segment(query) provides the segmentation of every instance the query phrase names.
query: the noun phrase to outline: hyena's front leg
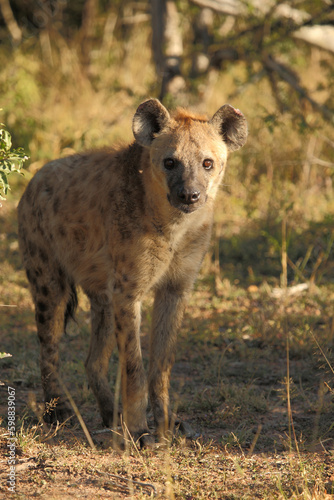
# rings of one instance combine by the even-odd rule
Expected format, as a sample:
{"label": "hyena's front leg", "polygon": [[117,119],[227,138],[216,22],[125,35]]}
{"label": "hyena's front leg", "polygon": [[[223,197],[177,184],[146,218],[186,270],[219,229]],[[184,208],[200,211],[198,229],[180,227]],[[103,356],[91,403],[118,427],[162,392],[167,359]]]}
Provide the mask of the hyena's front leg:
{"label": "hyena's front leg", "polygon": [[115,344],[114,327],[114,320],[113,309],[110,301],[106,300],[105,295],[95,295],[90,297],[91,305],[91,323],[92,327],[91,336],[91,341],[88,356],[85,365],[89,383],[97,400],[104,425],[108,427],[113,426],[113,396],[109,384],[107,375],[108,373],[109,361]]}
{"label": "hyena's front leg", "polygon": [[114,297],[114,308],[115,330],[118,347],[121,366],[122,396],[123,416],[127,426],[133,437],[136,439],[140,438],[140,445],[150,444],[151,439],[148,435],[148,430],[146,414],[148,398],[147,391],[147,383],[142,360],[142,355],[140,341],[140,335],[141,303],[138,301],[134,302],[127,299],[122,293]]}
{"label": "hyena's front leg", "polygon": [[155,424],[160,435],[163,435],[167,430],[169,426],[169,391],[170,375],[175,356],[175,348],[177,333],[180,328],[187,299],[188,292],[182,288],[169,283],[159,289],[156,293],[154,305],[150,352],[149,385],[149,389],[150,399],[154,415]]}

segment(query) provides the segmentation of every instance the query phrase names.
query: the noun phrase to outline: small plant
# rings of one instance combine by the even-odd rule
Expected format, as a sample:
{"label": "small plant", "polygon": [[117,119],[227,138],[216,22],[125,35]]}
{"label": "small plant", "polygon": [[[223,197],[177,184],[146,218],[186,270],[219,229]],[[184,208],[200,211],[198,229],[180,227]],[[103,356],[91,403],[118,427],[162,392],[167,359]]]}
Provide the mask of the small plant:
{"label": "small plant", "polygon": [[0,359],[6,358],[7,357],[11,357],[12,355],[8,353],[2,352],[0,352]]}
{"label": "small plant", "polygon": [[0,199],[5,200],[4,194],[5,196],[10,188],[8,181],[8,175],[13,172],[17,172],[20,173],[23,163],[29,158],[24,152],[23,148],[12,149],[12,142],[10,133],[4,128],[4,124],[0,123]]}

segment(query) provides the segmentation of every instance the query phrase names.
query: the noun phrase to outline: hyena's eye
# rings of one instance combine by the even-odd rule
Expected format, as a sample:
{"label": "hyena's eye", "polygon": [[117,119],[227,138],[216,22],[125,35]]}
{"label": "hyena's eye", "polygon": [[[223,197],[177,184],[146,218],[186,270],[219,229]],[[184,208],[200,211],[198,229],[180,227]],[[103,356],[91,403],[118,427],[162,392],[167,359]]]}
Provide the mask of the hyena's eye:
{"label": "hyena's eye", "polygon": [[213,160],[209,159],[205,159],[203,162],[203,166],[206,170],[210,170],[213,166]]}
{"label": "hyena's eye", "polygon": [[166,158],[164,161],[164,167],[169,170],[173,169],[175,167],[175,163],[174,159],[170,158]]}

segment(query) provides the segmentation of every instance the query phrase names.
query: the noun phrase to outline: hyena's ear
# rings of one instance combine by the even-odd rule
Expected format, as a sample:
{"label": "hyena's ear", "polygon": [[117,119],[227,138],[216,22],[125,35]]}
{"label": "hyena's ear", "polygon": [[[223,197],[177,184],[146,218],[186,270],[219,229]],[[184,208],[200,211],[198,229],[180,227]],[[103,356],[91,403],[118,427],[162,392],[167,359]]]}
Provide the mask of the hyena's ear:
{"label": "hyena's ear", "polygon": [[234,151],[242,147],[246,143],[248,132],[247,122],[242,112],[228,104],[225,104],[217,111],[209,122],[217,131],[222,137],[229,151]]}
{"label": "hyena's ear", "polygon": [[146,147],[150,146],[156,134],[158,134],[162,129],[166,127],[170,119],[170,116],[166,108],[156,99],[150,99],[139,105],[133,119],[132,129],[135,138],[139,144]]}

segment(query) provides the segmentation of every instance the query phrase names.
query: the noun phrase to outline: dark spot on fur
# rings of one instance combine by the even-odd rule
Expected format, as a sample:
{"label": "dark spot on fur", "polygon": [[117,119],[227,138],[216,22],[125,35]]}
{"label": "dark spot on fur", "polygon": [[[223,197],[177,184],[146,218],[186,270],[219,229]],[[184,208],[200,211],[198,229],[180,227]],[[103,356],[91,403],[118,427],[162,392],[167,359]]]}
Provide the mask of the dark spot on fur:
{"label": "dark spot on fur", "polygon": [[59,197],[57,197],[54,199],[53,206],[53,210],[55,214],[57,214],[59,210],[60,205],[60,201]]}
{"label": "dark spot on fur", "polygon": [[45,191],[48,195],[52,196],[53,192],[53,187],[49,185],[46,185],[45,190]]}
{"label": "dark spot on fur", "polygon": [[41,267],[40,266],[36,268],[36,276],[38,277],[42,276],[43,272]]}
{"label": "dark spot on fur", "polygon": [[49,292],[48,288],[46,286],[42,286],[41,289],[41,293],[46,297],[48,296]]}
{"label": "dark spot on fur", "polygon": [[65,237],[66,235],[66,231],[64,227],[60,226],[58,228],[58,232],[61,237]]}
{"label": "dark spot on fur", "polygon": [[154,223],[153,221],[153,226],[156,231],[159,235],[163,235],[164,234],[163,231],[162,225],[158,223]]}
{"label": "dark spot on fur", "polygon": [[136,336],[136,334],[132,329],[128,334],[128,335],[126,339],[125,346],[125,350],[126,352],[129,351],[131,344],[133,344],[133,342]]}
{"label": "dark spot on fur", "polygon": [[116,327],[118,331],[122,331],[122,326],[117,320],[116,322]]}
{"label": "dark spot on fur", "polygon": [[45,316],[41,313],[37,313],[36,316],[36,321],[41,324],[44,324],[46,320],[45,321]]}
{"label": "dark spot on fur", "polygon": [[59,267],[58,269],[59,285],[61,289],[62,292],[64,292],[66,288],[66,278],[65,273],[63,269]]}
{"label": "dark spot on fur", "polygon": [[184,292],[184,288],[181,283],[168,282],[166,286],[166,291],[168,294],[177,295],[182,295]]}
{"label": "dark spot on fur", "polygon": [[50,357],[55,354],[56,348],[55,350],[55,346],[51,344],[46,347],[46,352],[49,357]]}
{"label": "dark spot on fur", "polygon": [[81,250],[83,251],[85,247],[86,243],[87,234],[86,233],[82,227],[78,227],[73,229],[72,234],[75,241],[78,245]]}
{"label": "dark spot on fur", "polygon": [[104,216],[108,210],[108,208],[104,205],[100,204],[99,206],[99,210],[102,216]]}
{"label": "dark spot on fur", "polygon": [[26,272],[28,280],[32,285],[36,286],[37,281],[36,280],[36,276],[34,272],[34,271],[27,269]]}
{"label": "dark spot on fur", "polygon": [[37,309],[38,307],[39,311],[44,312],[48,309],[48,305],[44,302],[40,301],[37,302]]}
{"label": "dark spot on fur", "polygon": [[95,182],[100,184],[102,180],[103,174],[103,172],[101,171],[99,172],[97,172],[94,176],[94,180]]}
{"label": "dark spot on fur", "polygon": [[96,327],[94,334],[96,334],[98,339],[103,331],[105,324],[105,310],[103,309],[101,309],[99,317],[98,325]]}
{"label": "dark spot on fur", "polygon": [[137,366],[134,364],[128,361],[126,365],[126,370],[127,376],[131,377],[135,374],[137,370]]}
{"label": "dark spot on fur", "polygon": [[38,225],[42,222],[44,217],[43,216],[43,212],[39,206],[36,211],[37,223]]}
{"label": "dark spot on fur", "polygon": [[122,240],[131,239],[132,235],[132,231],[125,228],[124,225],[120,225],[119,228],[120,235],[122,239]]}
{"label": "dark spot on fur", "polygon": [[70,285],[70,295],[67,304],[64,317],[64,330],[66,333],[66,328],[68,321],[70,318],[74,320],[75,320],[75,312],[78,305],[78,299],[75,286],[73,282]]}
{"label": "dark spot on fur", "polygon": [[123,288],[122,283],[118,280],[117,280],[114,285],[114,291],[117,293],[121,293],[123,292]]}
{"label": "dark spot on fur", "polygon": [[126,297],[128,300],[133,300],[134,298],[135,297],[131,294],[127,294]]}
{"label": "dark spot on fur", "polygon": [[128,276],[125,274],[123,274],[122,277],[123,281],[126,282],[128,281]]}
{"label": "dark spot on fur", "polygon": [[42,249],[39,249],[39,255],[42,261],[46,264],[48,261],[49,260],[48,257],[47,253]]}
{"label": "dark spot on fur", "polygon": [[34,243],[30,241],[29,243],[28,241],[28,250],[29,252],[31,257],[35,257],[37,249],[35,244]]}

